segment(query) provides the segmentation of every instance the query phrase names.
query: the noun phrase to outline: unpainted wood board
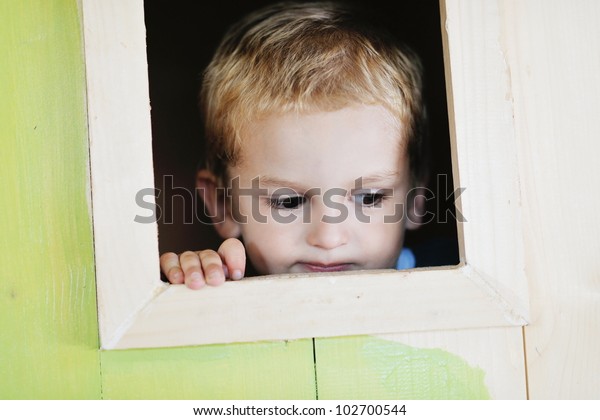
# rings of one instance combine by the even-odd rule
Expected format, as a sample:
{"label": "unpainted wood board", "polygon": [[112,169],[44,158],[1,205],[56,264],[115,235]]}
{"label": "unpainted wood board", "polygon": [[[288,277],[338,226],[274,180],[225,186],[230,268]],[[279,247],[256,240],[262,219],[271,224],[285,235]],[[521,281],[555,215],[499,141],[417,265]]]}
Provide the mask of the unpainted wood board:
{"label": "unpainted wood board", "polygon": [[155,220],[139,221],[139,217],[148,217],[148,209],[141,206],[140,202],[154,201],[154,183],[152,161],[152,145],[143,6],[143,0],[82,0],[84,30],[92,193],[93,201],[94,240],[101,342],[110,342],[132,315],[144,306],[164,285],[160,280],[157,226]]}
{"label": "unpainted wood board", "polygon": [[284,342],[270,342],[163,349],[130,350],[101,351],[102,365],[103,398],[108,399],[301,399],[312,399],[316,398],[312,339]]}
{"label": "unpainted wood board", "polygon": [[525,232],[527,275],[531,292],[531,323],[525,329],[530,399],[600,399],[600,239],[600,194],[600,172],[598,162],[600,151],[600,25],[600,3],[594,0],[569,1],[565,0],[503,1],[503,34],[500,40],[506,50],[507,61],[511,74],[522,180],[522,195]]}
{"label": "unpainted wood board", "polygon": [[85,101],[85,82],[79,9],[75,0],[0,1],[0,55],[3,61],[0,76],[0,181],[0,379],[0,399],[92,399],[100,397],[100,384],[94,274],[92,230],[89,208],[89,177]]}
{"label": "unpainted wood board", "polygon": [[[504,309],[504,302],[475,283],[477,278],[469,267],[426,269],[428,270],[330,273],[326,277],[302,275],[270,276],[227,283],[219,287],[210,287],[200,291],[191,290],[183,285],[172,285],[141,311],[115,348],[133,348],[178,346],[219,343],[248,342],[263,340],[297,339],[311,337],[344,336],[368,333],[383,333],[398,332],[399,325],[405,331],[516,325],[520,320]],[[231,308],[231,302],[237,302],[236,308]]]}
{"label": "unpainted wood board", "polygon": [[496,1],[443,0],[441,10],[448,105],[454,168],[455,186],[461,190],[457,206],[462,217],[458,221],[464,259],[478,272],[492,290],[500,292],[509,301],[513,309],[527,317],[528,303],[527,283],[525,277],[518,165],[510,77],[501,45],[498,41],[501,31],[500,6]]}

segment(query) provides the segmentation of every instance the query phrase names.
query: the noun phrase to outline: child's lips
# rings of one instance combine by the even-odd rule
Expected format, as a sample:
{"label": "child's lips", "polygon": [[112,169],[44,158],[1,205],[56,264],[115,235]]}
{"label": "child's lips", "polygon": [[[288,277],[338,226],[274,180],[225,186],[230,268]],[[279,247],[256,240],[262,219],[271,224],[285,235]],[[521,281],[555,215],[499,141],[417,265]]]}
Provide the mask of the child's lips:
{"label": "child's lips", "polygon": [[348,263],[344,263],[324,264],[316,262],[301,262],[302,266],[308,271],[313,272],[331,272],[346,271],[351,270],[352,264]]}

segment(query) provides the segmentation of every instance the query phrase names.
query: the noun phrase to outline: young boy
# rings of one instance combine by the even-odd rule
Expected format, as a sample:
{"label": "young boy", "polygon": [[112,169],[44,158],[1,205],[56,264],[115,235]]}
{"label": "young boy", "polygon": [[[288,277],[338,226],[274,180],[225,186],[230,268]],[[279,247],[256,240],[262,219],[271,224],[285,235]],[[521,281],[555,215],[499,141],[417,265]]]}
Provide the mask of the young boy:
{"label": "young boy", "polygon": [[424,207],[424,197],[415,192],[424,184],[426,169],[423,160],[425,114],[422,102],[420,61],[413,53],[345,8],[331,3],[283,4],[268,7],[248,16],[229,30],[204,74],[201,102],[207,141],[207,167],[197,173],[197,188],[217,231],[225,240],[218,250],[162,254],[161,269],[170,282],[198,289],[206,285],[221,285],[227,278],[237,280],[244,276],[247,256],[258,274],[270,274],[414,267],[414,258],[402,247],[405,230],[418,227]]}

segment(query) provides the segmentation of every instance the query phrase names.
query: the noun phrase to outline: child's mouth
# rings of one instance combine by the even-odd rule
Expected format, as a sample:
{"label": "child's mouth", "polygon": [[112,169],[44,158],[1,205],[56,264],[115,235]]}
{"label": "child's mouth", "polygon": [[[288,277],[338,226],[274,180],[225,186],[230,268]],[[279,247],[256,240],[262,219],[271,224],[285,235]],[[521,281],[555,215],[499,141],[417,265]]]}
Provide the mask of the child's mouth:
{"label": "child's mouth", "polygon": [[307,271],[314,272],[331,272],[346,271],[351,270],[352,264],[346,263],[324,264],[313,262],[303,262],[302,265]]}

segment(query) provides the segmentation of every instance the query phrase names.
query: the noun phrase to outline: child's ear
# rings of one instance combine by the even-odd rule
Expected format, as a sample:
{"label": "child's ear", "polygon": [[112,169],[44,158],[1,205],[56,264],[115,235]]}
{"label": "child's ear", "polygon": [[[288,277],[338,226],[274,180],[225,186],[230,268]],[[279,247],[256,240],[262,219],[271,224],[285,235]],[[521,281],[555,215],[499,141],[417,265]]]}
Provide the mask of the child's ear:
{"label": "child's ear", "polygon": [[240,226],[232,216],[227,201],[225,188],[219,188],[216,176],[206,169],[197,170],[196,177],[196,190],[203,202],[204,208],[204,213],[210,217],[217,232],[223,239],[234,238],[238,238],[241,234]]}
{"label": "child's ear", "polygon": [[426,204],[425,188],[417,187],[409,191],[407,203],[407,214],[406,229],[411,230],[416,230],[422,225],[425,214]]}

